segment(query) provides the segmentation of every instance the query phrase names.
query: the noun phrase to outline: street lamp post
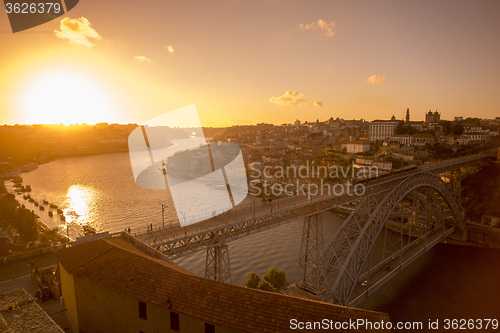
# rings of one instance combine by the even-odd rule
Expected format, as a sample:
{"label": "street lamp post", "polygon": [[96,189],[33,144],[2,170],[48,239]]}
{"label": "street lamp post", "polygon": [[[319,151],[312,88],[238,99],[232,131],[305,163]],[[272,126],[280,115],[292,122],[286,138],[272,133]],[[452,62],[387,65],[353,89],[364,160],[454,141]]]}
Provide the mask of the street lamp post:
{"label": "street lamp post", "polygon": [[164,209],[166,208],[162,203],[162,226],[165,227],[164,213]]}

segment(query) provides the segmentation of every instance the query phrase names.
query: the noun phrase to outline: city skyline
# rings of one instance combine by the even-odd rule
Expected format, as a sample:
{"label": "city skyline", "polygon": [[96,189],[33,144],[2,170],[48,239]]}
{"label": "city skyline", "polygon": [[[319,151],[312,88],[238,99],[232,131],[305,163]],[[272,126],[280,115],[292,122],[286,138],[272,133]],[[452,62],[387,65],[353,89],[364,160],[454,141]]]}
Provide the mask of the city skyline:
{"label": "city skyline", "polygon": [[216,127],[262,123],[292,123],[295,119],[324,121],[331,117],[349,119],[389,119],[393,114],[400,120],[409,106],[413,119],[424,119],[427,110],[440,111],[442,119],[453,120],[454,116],[492,118],[499,115],[500,102],[495,96],[496,82],[500,72],[495,56],[500,50],[495,38],[500,30],[500,5],[494,1],[483,1],[479,4],[465,1],[403,3],[395,1],[361,2],[256,1],[251,3],[220,1],[213,4],[200,3],[195,7],[185,3],[154,2],[141,9],[136,2],[106,3],[85,0],[65,16],[35,28],[14,34],[10,30],[6,14],[2,12],[0,41],[6,50],[0,56],[0,124],[63,123],[142,123],[152,117],[187,105],[196,104],[203,126]]}

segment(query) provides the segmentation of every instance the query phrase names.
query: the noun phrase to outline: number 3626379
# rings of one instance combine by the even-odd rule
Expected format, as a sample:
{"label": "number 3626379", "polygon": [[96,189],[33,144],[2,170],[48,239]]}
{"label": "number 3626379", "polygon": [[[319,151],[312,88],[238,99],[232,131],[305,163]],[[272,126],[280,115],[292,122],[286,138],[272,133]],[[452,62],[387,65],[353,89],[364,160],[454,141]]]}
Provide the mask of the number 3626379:
{"label": "number 3626379", "polygon": [[46,13],[47,14],[52,13],[59,14],[62,9],[60,3],[52,3],[49,2],[45,3],[5,3],[7,15],[12,13],[17,14],[42,14]]}

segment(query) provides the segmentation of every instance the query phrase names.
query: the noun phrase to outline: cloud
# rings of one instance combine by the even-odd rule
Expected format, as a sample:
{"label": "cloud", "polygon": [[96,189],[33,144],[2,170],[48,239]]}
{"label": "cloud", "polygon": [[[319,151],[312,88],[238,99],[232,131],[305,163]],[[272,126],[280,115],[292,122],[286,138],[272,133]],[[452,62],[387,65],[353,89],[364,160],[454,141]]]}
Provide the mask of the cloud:
{"label": "cloud", "polygon": [[84,17],[77,19],[71,19],[65,16],[60,22],[60,30],[54,30],[56,37],[63,39],[69,39],[70,44],[74,44],[81,45],[91,48],[96,45],[90,39],[100,40],[102,39],[98,32],[91,27],[89,20]]}
{"label": "cloud", "polygon": [[371,75],[373,76],[368,77],[366,81],[371,84],[381,84],[386,82],[387,80],[387,78],[383,76],[375,75]]}
{"label": "cloud", "polygon": [[327,23],[327,22],[322,19],[318,19],[317,21],[307,24],[302,23],[298,25],[297,26],[298,29],[304,31],[314,31],[318,30],[322,32],[324,36],[329,37],[333,37],[335,33],[333,30],[334,26],[335,26],[334,22]]}
{"label": "cloud", "polygon": [[139,62],[151,63],[152,61],[153,60],[144,56],[134,56],[134,59]]}
{"label": "cloud", "polygon": [[282,106],[299,106],[304,104],[307,103],[307,99],[305,95],[297,92],[295,91],[286,91],[285,94],[281,95],[282,96],[274,97],[274,96],[269,99],[269,102]]}
{"label": "cloud", "polygon": [[174,50],[172,46],[171,45],[167,45],[169,46],[166,46],[166,48],[169,53],[170,54],[174,54],[175,51]]}
{"label": "cloud", "polygon": [[320,108],[324,107],[324,104],[320,101],[314,101],[313,105]]}

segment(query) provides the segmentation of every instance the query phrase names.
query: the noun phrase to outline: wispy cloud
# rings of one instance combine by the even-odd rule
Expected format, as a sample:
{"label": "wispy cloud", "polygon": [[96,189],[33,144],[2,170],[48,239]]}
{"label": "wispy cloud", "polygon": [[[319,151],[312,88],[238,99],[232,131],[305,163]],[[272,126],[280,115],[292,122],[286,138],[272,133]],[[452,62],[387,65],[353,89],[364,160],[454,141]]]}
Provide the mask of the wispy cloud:
{"label": "wispy cloud", "polygon": [[366,81],[371,84],[382,84],[386,82],[387,80],[387,78],[383,76],[375,75],[371,75],[373,76],[368,77]]}
{"label": "wispy cloud", "polygon": [[98,40],[102,39],[98,32],[91,27],[89,20],[84,17],[77,19],[71,19],[65,16],[60,22],[60,30],[54,30],[56,37],[63,39],[68,39],[71,44],[82,45],[91,48],[96,45],[90,39]]}
{"label": "wispy cloud", "polygon": [[320,101],[314,101],[313,105],[320,108],[324,107],[324,104]]}
{"label": "wispy cloud", "polygon": [[322,19],[318,19],[317,21],[307,24],[302,23],[298,25],[297,26],[298,29],[304,31],[314,31],[318,30],[322,32],[324,36],[329,37],[333,37],[335,33],[333,29],[335,25],[333,21],[329,23],[327,22]]}
{"label": "wispy cloud", "polygon": [[175,51],[174,50],[172,46],[171,45],[167,45],[169,46],[166,46],[166,48],[169,53],[170,54],[174,54]]}
{"label": "wispy cloud", "polygon": [[286,91],[283,95],[279,96],[274,96],[269,99],[269,102],[282,106],[298,106],[303,105],[307,103],[307,99],[305,95],[301,93],[294,91]]}
{"label": "wispy cloud", "polygon": [[139,62],[151,63],[152,61],[153,60],[149,58],[144,56],[134,56],[134,59]]}

